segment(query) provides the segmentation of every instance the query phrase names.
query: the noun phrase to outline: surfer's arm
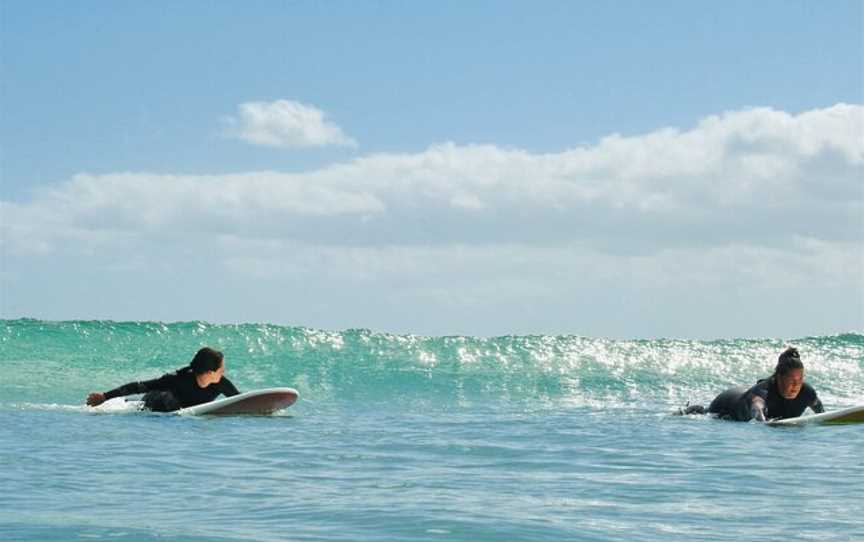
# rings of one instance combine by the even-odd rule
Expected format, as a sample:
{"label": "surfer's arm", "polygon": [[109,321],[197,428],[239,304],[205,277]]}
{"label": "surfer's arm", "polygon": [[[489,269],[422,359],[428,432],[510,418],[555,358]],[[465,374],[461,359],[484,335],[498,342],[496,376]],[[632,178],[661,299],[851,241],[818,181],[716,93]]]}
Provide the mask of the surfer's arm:
{"label": "surfer's arm", "polygon": [[97,406],[110,399],[133,394],[146,392],[147,390],[142,388],[143,382],[132,382],[105,392],[94,392],[89,394],[86,400],[86,404],[90,406]]}
{"label": "surfer's arm", "polygon": [[809,406],[810,406],[814,413],[821,413],[825,412],[824,406],[823,405],[821,401],[817,396]]}
{"label": "surfer's arm", "polygon": [[118,397],[141,393],[145,393],[151,389],[148,387],[149,381],[142,382],[132,382],[115,388],[104,393],[105,398],[106,400]]}
{"label": "surfer's arm", "polygon": [[91,393],[87,399],[87,404],[91,406],[96,406],[109,399],[135,394],[144,393],[154,390],[163,390],[170,389],[171,380],[174,375],[168,374],[156,379],[128,383],[103,393]]}
{"label": "surfer's arm", "polygon": [[223,376],[219,383],[221,393],[227,397],[238,395],[240,392],[229,379]]}
{"label": "surfer's arm", "polygon": [[112,398],[124,396],[137,393],[145,393],[147,390],[141,388],[143,382],[132,382],[106,392],[94,392],[89,394],[86,400],[86,404],[89,406],[97,406]]}

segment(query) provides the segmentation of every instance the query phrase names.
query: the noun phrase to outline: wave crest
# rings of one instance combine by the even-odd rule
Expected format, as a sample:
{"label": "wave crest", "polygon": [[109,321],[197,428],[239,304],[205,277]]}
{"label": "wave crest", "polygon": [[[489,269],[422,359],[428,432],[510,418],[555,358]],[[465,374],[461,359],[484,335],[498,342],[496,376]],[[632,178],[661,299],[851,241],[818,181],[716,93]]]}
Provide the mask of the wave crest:
{"label": "wave crest", "polygon": [[298,388],[305,400],[322,402],[417,401],[450,403],[490,401],[569,401],[583,404],[664,405],[707,400],[730,385],[745,385],[771,373],[778,354],[790,343],[800,348],[810,380],[828,405],[862,401],[864,385],[864,335],[853,333],[784,341],[773,339],[737,339],[717,341],[670,340],[613,340],[575,336],[431,337],[386,334],[359,329],[338,332],[266,324],[216,325],[200,322],[166,324],[150,322],[46,322],[35,320],[0,321],[0,357],[3,361],[10,401],[57,401],[64,398],[76,401],[93,389],[108,389],[129,381],[150,378],[187,364],[196,350],[206,344],[225,352],[229,376],[242,389],[286,385]]}

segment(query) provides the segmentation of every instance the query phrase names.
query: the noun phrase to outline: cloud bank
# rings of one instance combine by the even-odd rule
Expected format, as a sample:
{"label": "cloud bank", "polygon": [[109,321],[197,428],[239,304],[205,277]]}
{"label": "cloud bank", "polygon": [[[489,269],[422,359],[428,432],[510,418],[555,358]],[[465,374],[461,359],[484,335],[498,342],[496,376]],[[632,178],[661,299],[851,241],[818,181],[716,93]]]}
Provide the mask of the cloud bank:
{"label": "cloud bank", "polygon": [[236,115],[225,119],[227,134],[252,144],[282,148],[294,148],[334,146],[357,147],[356,141],[344,134],[340,127],[326,119],[325,113],[316,107],[289,100],[279,100],[272,102],[249,102],[240,104]]}
{"label": "cloud bank", "polygon": [[864,211],[864,106],[842,104],[795,115],[769,109],[751,109],[707,118],[688,131],[669,128],[638,136],[611,135],[593,145],[543,155],[499,146],[440,144],[416,154],[378,154],[304,173],[259,172],[225,175],[163,175],[143,173],[81,174],[64,183],[45,189],[23,204],[4,203],[4,239],[17,250],[45,249],[57,243],[98,241],[115,235],[168,236],[181,232],[255,239],[270,238],[336,245],[399,245],[594,242],[611,250],[655,250],[691,244],[721,246],[728,243],[757,241],[777,245],[794,238],[861,242]]}
{"label": "cloud bank", "polygon": [[[0,202],[2,237],[10,304],[54,306],[59,295],[43,293],[60,274],[78,272],[80,284],[100,276],[84,305],[105,294],[106,283],[129,281],[106,306],[107,317],[123,317],[117,303],[130,303],[129,318],[267,320],[333,327],[361,326],[428,333],[574,330],[599,335],[629,316],[638,336],[675,333],[693,336],[709,325],[723,335],[773,334],[778,329],[799,329],[802,334],[852,329],[863,325],[864,223],[864,106],[842,104],[795,114],[763,107],[709,116],[690,129],[667,128],[634,136],[610,135],[593,144],[544,155],[495,145],[436,144],[418,153],[373,154],[304,173],[267,171],[225,175],[166,175],[146,173],[80,174],[63,183],[42,189],[27,202]],[[136,285],[155,281],[189,307],[207,306],[205,313],[162,310],[151,294],[134,296]],[[213,291],[232,298],[234,310],[222,314],[220,302],[207,305]],[[524,324],[514,328],[501,323],[509,318]],[[225,284],[243,284],[237,294]],[[236,307],[258,307],[248,315]]]}

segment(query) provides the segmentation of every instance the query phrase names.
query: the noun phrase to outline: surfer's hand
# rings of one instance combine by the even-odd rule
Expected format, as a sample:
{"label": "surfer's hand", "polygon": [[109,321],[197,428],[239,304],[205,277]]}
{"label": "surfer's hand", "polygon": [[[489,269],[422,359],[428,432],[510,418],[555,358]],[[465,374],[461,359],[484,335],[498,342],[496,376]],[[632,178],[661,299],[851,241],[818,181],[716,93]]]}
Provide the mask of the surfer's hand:
{"label": "surfer's hand", "polygon": [[765,413],[766,407],[765,400],[757,396],[752,398],[751,409],[751,415],[756,421],[763,422],[767,421]]}
{"label": "surfer's hand", "polygon": [[88,406],[97,406],[101,404],[105,401],[105,397],[103,393],[95,392],[88,395],[86,402]]}

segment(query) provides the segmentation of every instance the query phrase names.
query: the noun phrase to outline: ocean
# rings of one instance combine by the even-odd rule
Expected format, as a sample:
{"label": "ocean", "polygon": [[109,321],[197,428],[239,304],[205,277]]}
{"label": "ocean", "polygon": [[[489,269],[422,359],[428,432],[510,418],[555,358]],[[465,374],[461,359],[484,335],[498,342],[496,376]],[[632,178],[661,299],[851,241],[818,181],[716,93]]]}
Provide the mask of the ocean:
{"label": "ocean", "polygon": [[[0,320],[0,539],[7,541],[141,540],[214,541],[473,541],[864,540],[864,425],[780,428],[669,414],[687,402],[708,403],[715,394],[732,385],[748,385],[770,374],[779,353],[788,345],[799,347],[810,381],[829,410],[864,403],[864,334],[777,339],[677,340],[616,340],[575,336],[431,337],[386,334],[365,330],[328,331],[279,325],[86,321],[53,322],[26,320]],[[153,378],[186,365],[197,350],[206,344],[226,353],[226,374],[241,391],[274,386],[296,387],[301,397],[293,407],[271,417],[188,417],[140,412],[97,413],[82,405],[88,392],[104,391],[130,381]]]}

